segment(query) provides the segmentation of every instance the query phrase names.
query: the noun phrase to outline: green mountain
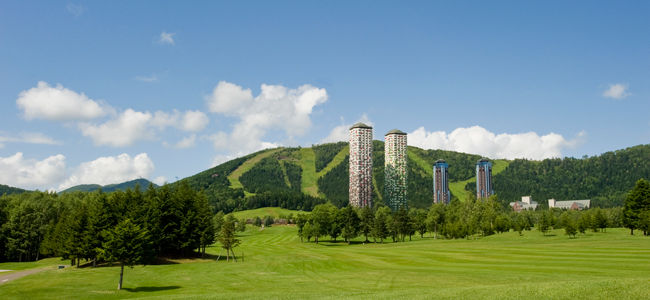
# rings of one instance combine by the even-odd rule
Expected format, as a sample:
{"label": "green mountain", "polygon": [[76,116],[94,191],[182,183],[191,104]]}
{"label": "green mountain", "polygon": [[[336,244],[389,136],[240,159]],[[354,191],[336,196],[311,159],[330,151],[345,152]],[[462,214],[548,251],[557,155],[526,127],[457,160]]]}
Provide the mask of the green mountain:
{"label": "green mountain", "polygon": [[65,193],[78,191],[85,192],[92,192],[97,190],[101,188],[103,192],[112,192],[118,190],[124,191],[128,189],[134,189],[138,184],[142,190],[146,189],[152,183],[156,188],[157,186],[148,180],[141,178],[117,184],[112,184],[103,186],[96,184],[84,184],[71,187],[65,190],[61,191],[61,193]]}
{"label": "green mountain", "polygon": [[0,184],[0,195],[20,194],[21,193],[27,192],[28,191],[20,188],[13,187],[6,185]]}
{"label": "green mountain", "polygon": [[[310,210],[314,205],[328,201],[342,207],[348,203],[348,143],[341,142],[313,146],[309,148],[278,148],[265,150],[232,160],[182,180],[186,182],[194,189],[203,191],[217,211],[222,210],[226,212],[263,207],[277,206],[289,209]],[[524,160],[493,160],[493,174],[494,188],[500,202],[505,205],[509,202],[519,200],[522,195],[532,195],[535,200],[545,204],[547,198],[564,199],[592,199],[594,206],[612,206],[621,205],[626,193],[639,178],[650,178],[650,145],[641,145],[584,159],[567,158],[538,161]],[[432,164],[440,158],[449,162],[450,189],[453,197],[463,201],[470,198],[475,192],[475,163],[481,156],[444,150],[426,150],[408,146],[408,202],[410,207],[428,208],[432,202]],[[373,141],[373,184],[376,201],[383,201],[384,175],[384,142]]]}

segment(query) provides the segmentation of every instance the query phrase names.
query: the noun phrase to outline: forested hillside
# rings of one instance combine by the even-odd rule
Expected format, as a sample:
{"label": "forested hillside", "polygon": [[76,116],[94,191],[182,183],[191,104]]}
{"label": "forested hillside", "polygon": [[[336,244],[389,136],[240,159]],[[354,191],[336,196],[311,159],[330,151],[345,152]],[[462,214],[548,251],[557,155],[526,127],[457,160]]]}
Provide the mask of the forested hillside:
{"label": "forested hillside", "polygon": [[4,195],[17,194],[26,192],[26,190],[1,184],[0,185],[0,195]]}
{"label": "forested hillside", "polygon": [[96,184],[87,184],[74,186],[63,191],[61,193],[73,192],[78,191],[87,192],[91,192],[99,190],[101,188],[103,192],[111,192],[119,190],[124,191],[135,188],[136,185],[138,185],[142,188],[147,188],[151,183],[156,187],[158,186],[146,179],[141,178],[117,184],[112,184],[103,186]]}
{"label": "forested hillside", "polygon": [[[340,208],[348,204],[348,175],[349,161],[345,142],[313,146],[312,148],[279,148],[260,151],[225,163],[185,179],[193,189],[204,191],[214,209],[226,212],[270,206],[278,206],[290,209],[311,210],[315,205],[329,201]],[[549,159],[541,161],[519,160],[509,161],[499,160],[493,179],[499,202],[505,206],[508,202],[518,200],[524,195],[532,195],[534,200],[544,204],[549,197],[560,200],[581,199],[593,199],[592,205],[606,207],[620,205],[625,194],[639,178],[650,178],[650,145],[642,145],[583,159],[568,158],[562,159]],[[426,150],[408,146],[408,198],[410,207],[423,208],[429,207],[432,202],[432,172],[431,167],[436,160],[443,159],[449,164],[450,184],[458,187],[456,195],[452,190],[452,198],[463,200],[475,193],[475,163],[481,156],[442,150]],[[373,141],[373,185],[375,201],[383,202],[384,174],[384,142]]]}
{"label": "forested hillside", "polygon": [[502,201],[512,201],[519,200],[522,195],[531,195],[534,200],[545,204],[547,199],[552,198],[560,200],[592,199],[592,205],[607,207],[622,205],[626,191],[630,190],[639,178],[650,179],[650,145],[640,145],[624,149],[605,153],[601,155],[582,159],[571,158],[557,159],[548,159],[541,161],[522,160],[518,159],[511,162],[506,170],[494,177],[495,190]]}

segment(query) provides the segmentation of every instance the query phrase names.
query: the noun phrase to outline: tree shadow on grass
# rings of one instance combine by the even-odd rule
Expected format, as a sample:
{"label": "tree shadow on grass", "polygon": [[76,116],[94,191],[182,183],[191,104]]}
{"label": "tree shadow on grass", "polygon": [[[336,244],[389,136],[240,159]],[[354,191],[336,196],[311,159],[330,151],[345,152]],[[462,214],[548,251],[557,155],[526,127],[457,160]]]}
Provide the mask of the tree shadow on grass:
{"label": "tree shadow on grass", "polygon": [[150,292],[163,291],[177,289],[182,288],[179,286],[145,286],[143,287],[129,288],[125,287],[121,289],[128,291],[129,292]]}

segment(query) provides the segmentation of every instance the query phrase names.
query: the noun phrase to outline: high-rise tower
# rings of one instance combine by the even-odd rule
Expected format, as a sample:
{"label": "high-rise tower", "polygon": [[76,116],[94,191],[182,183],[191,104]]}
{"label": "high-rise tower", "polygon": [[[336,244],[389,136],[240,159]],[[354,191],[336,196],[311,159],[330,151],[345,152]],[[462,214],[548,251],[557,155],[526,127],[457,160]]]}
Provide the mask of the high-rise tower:
{"label": "high-rise tower", "polygon": [[443,160],[441,159],[436,161],[433,167],[433,199],[434,203],[438,203],[449,204],[450,200],[450,194],[448,184],[448,171],[449,165]]}
{"label": "high-rise tower", "polygon": [[349,149],[350,153],[349,160],[349,202],[351,206],[360,207],[372,207],[372,151],[372,140],[373,136],[372,131],[372,127],[362,123],[356,123],[350,129]]}
{"label": "high-rise tower", "polygon": [[486,158],[482,158],[477,162],[476,167],[476,199],[489,198],[493,194],[492,177],[492,163]]}
{"label": "high-rise tower", "polygon": [[396,210],[402,207],[407,208],[407,134],[399,130],[395,129],[388,132],[385,136],[385,189],[384,196],[391,209]]}

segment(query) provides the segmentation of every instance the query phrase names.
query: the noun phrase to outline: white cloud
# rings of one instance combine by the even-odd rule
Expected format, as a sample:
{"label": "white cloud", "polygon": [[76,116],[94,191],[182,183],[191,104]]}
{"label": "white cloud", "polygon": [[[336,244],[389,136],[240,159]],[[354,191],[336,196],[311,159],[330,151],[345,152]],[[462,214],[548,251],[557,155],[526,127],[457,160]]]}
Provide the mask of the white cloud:
{"label": "white cloud", "polygon": [[71,3],[68,3],[66,7],[66,10],[70,13],[76,17],[78,17],[82,15],[85,11],[86,10],[84,6],[80,4],[79,5]]}
{"label": "white cloud", "polygon": [[150,129],[149,123],[152,119],[152,115],[147,112],[138,112],[131,109],[127,109],[116,119],[108,121],[100,125],[94,125],[87,123],[80,123],[79,127],[83,135],[92,138],[95,145],[106,145],[116,147],[128,146],[139,140],[154,139],[154,132]]}
{"label": "white cloud", "polygon": [[172,147],[179,149],[184,149],[194,147],[196,144],[196,138],[197,138],[196,134],[193,134],[189,136],[182,139]]}
{"label": "white cloud", "polygon": [[151,181],[157,185],[161,186],[168,182],[167,181],[166,177],[162,176],[159,176],[154,179]]}
{"label": "white cloud", "polygon": [[145,82],[157,82],[158,80],[158,78],[156,74],[153,74],[149,76],[137,76],[136,75],[135,80]]}
{"label": "white cloud", "polygon": [[164,44],[175,45],[175,42],[173,36],[176,34],[174,33],[169,33],[164,31],[160,33],[159,39],[159,43]]}
{"label": "white cloud", "polygon": [[87,123],[79,123],[79,128],[84,136],[90,137],[94,142],[95,145],[106,145],[116,147],[130,146],[136,142],[143,140],[152,140],[156,139],[156,133],[164,130],[169,127],[174,127],[184,131],[193,132],[197,132],[203,130],[209,121],[205,113],[198,111],[188,111],[181,113],[175,110],[170,113],[159,111],[153,113],[136,111],[132,109],[128,109],[120,114],[116,118],[99,125]]}
{"label": "white cloud", "polygon": [[260,94],[254,98],[250,89],[244,89],[237,85],[222,81],[216,86],[211,95],[207,98],[208,106],[211,112],[218,113],[239,118],[231,133],[219,132],[211,137],[215,147],[220,150],[227,150],[232,154],[244,154],[270,147],[277,147],[277,143],[263,141],[268,131],[273,130],[283,131],[289,139],[304,135],[311,127],[311,114],[314,107],[327,101],[328,97],[326,90],[308,85],[301,86],[296,89],[290,89],[283,86],[262,84]]}
{"label": "white cloud", "polygon": [[63,190],[70,187],[81,184],[98,184],[103,185],[119,183],[140,178],[148,178],[155,168],[154,164],[146,153],[141,153],[133,157],[125,153],[115,156],[100,157],[92,161],[80,164],[64,182],[59,186],[58,190]]}
{"label": "white cloud", "polygon": [[7,157],[0,157],[0,183],[12,186],[29,189],[41,188],[45,186],[52,186],[65,178],[65,156],[59,154],[48,157],[42,160],[30,159],[25,159],[23,153],[19,152],[14,155]]}
{"label": "white cloud", "polygon": [[373,123],[369,119],[366,114],[363,114],[360,119],[353,123],[348,124],[344,124],[337,126],[330,131],[329,135],[320,141],[322,143],[330,143],[344,141],[349,141],[349,129],[354,123],[361,122],[373,127]]}
{"label": "white cloud", "polygon": [[541,136],[534,132],[515,134],[504,133],[500,134],[493,133],[479,126],[473,126],[468,128],[457,128],[448,134],[443,131],[429,132],[421,127],[408,134],[408,144],[414,146],[426,149],[441,149],[482,155],[492,158],[503,158],[507,159],[524,158],[537,160],[562,156],[562,149],[574,147],[586,136],[584,132],[579,133],[575,139],[569,141],[559,134],[551,133]]}
{"label": "white cloud", "polygon": [[45,82],[39,81],[36,87],[21,92],[16,102],[18,106],[23,112],[24,116],[27,120],[38,119],[42,119],[56,121],[73,121],[94,119],[105,115],[111,111],[111,108],[87,97],[84,93],[80,94],[74,91],[68,89],[59,84],[54,87]]}
{"label": "white cloud", "polygon": [[602,96],[608,98],[617,99],[615,100],[620,100],[627,97],[631,95],[628,91],[627,93],[628,85],[618,83],[620,84],[610,84],[608,89],[603,92]]}
{"label": "white cloud", "polygon": [[41,133],[28,132],[24,132],[19,134],[18,136],[11,136],[0,133],[0,143],[6,143],[10,142],[21,143],[35,144],[56,145],[61,145],[62,143],[47,136]]}
{"label": "white cloud", "polygon": [[209,120],[206,114],[200,111],[186,111],[183,116],[182,120],[179,124],[181,130],[192,132],[197,132],[202,130],[206,127],[209,122]]}

